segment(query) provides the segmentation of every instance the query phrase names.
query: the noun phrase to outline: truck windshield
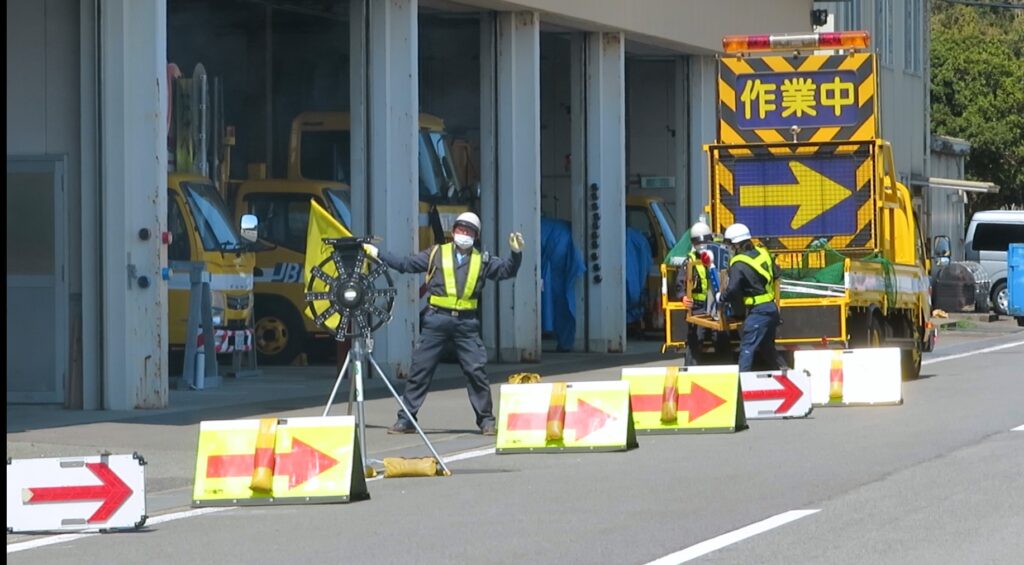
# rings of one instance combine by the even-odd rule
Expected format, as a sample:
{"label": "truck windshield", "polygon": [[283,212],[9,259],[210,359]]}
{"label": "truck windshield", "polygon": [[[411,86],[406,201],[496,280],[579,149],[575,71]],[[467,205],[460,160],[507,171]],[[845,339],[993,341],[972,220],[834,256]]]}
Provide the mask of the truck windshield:
{"label": "truck windshield", "polygon": [[445,134],[441,132],[421,131],[419,137],[419,197],[421,201],[438,204],[458,203],[461,196],[461,189],[448,146]]}
{"label": "truck windshield", "polygon": [[332,131],[303,131],[301,139],[301,151],[300,174],[303,178],[348,183],[348,175],[350,168],[350,132],[346,130],[334,130]]}
{"label": "truck windshield", "polygon": [[338,219],[345,228],[351,230],[350,192],[346,190],[334,188],[327,188],[325,193],[330,204],[331,210],[336,219]]}
{"label": "truck windshield", "polygon": [[652,202],[651,207],[654,214],[658,221],[665,238],[668,249],[672,249],[677,243],[676,228],[676,224],[674,216],[670,208],[662,203],[658,202]]}
{"label": "truck windshield", "polygon": [[240,237],[231,223],[230,218],[225,204],[216,188],[211,184],[191,182],[182,182],[189,210],[197,227],[203,247],[207,251],[234,251],[239,250],[243,247]]}

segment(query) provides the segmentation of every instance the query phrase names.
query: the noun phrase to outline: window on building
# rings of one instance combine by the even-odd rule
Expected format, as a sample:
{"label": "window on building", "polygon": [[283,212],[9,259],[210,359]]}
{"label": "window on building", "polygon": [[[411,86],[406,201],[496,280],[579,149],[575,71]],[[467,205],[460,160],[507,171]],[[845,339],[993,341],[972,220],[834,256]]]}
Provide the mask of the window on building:
{"label": "window on building", "polygon": [[904,66],[906,70],[916,73],[920,73],[922,69],[923,36],[922,31],[922,0],[905,0],[905,29]]}
{"label": "window on building", "polygon": [[886,65],[892,66],[894,62],[893,47],[893,0],[877,0],[875,6],[875,34],[877,37],[877,43],[879,55],[882,63]]}
{"label": "window on building", "polygon": [[862,30],[861,8],[861,4],[860,0],[850,0],[842,4],[842,21],[843,29],[848,30]]}

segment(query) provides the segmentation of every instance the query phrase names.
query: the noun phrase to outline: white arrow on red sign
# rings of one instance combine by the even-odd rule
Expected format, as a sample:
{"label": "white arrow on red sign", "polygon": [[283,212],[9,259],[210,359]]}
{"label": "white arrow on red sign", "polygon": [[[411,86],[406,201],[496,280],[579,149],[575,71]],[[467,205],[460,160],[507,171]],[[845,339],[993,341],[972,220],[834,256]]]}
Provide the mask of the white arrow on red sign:
{"label": "white arrow on red sign", "polygon": [[807,416],[812,410],[810,395],[810,379],[804,372],[784,371],[773,372],[746,372],[740,374],[742,392],[746,417],[750,419],[767,418],[790,418]]}

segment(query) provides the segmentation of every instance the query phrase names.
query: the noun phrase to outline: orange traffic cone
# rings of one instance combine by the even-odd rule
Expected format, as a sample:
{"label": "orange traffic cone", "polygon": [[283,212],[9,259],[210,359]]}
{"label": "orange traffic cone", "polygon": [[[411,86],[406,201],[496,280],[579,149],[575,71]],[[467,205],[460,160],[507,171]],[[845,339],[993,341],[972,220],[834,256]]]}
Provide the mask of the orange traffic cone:
{"label": "orange traffic cone", "polygon": [[566,391],[567,387],[566,383],[562,382],[553,383],[550,403],[547,416],[546,437],[547,441],[555,441],[563,439],[565,412]]}
{"label": "orange traffic cone", "polygon": [[276,434],[277,418],[267,418],[260,420],[256,441],[254,457],[254,468],[250,486],[251,490],[272,493],[275,461],[274,453]]}

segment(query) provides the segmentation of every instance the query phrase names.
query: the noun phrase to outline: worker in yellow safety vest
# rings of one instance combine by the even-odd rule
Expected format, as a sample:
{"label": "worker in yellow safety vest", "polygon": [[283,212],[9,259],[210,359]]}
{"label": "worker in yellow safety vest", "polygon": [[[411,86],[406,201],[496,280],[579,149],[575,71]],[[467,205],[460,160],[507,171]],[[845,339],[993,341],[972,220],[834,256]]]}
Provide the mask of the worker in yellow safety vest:
{"label": "worker in yellow safety vest", "polygon": [[720,303],[733,305],[733,312],[746,312],[742,330],[738,363],[740,372],[753,370],[755,355],[760,355],[768,369],[786,368],[786,361],[775,347],[776,330],[781,323],[780,313],[775,302],[774,283],[782,273],[765,247],[754,247],[750,231],[746,225],[738,223],[728,226],[724,234],[725,241],[732,247],[733,254],[728,271],[728,285],[719,298]]}
{"label": "worker in yellow safety vest", "polygon": [[[483,435],[496,435],[496,423],[492,408],[491,390],[485,370],[487,355],[480,336],[480,323],[477,312],[480,293],[486,279],[498,281],[515,277],[521,264],[524,241],[522,234],[515,232],[508,235],[512,258],[504,259],[478,250],[473,246],[481,231],[480,217],[470,211],[457,216],[452,228],[453,242],[436,245],[409,257],[399,257],[368,244],[364,247],[368,254],[378,258],[389,267],[403,273],[426,273],[429,296],[429,307],[422,319],[420,337],[413,353],[410,374],[401,397],[414,419],[425,399],[445,346],[451,344],[468,381],[467,386],[471,403],[476,414],[476,424]],[[392,434],[414,433],[415,429],[404,411],[399,411],[397,421],[387,431]]]}
{"label": "worker in yellow safety vest", "polygon": [[[710,291],[707,268],[702,261],[701,252],[704,246],[712,242],[712,233],[710,227],[702,221],[698,221],[690,228],[691,248],[687,261],[692,265],[691,273],[692,281],[691,294],[686,297],[685,269],[679,269],[684,278],[676,285],[682,287],[677,289],[678,293],[683,295],[683,303],[694,313],[706,312],[707,296]],[[709,330],[696,324],[688,324],[685,358],[685,366],[700,365],[704,360],[704,344]]]}

